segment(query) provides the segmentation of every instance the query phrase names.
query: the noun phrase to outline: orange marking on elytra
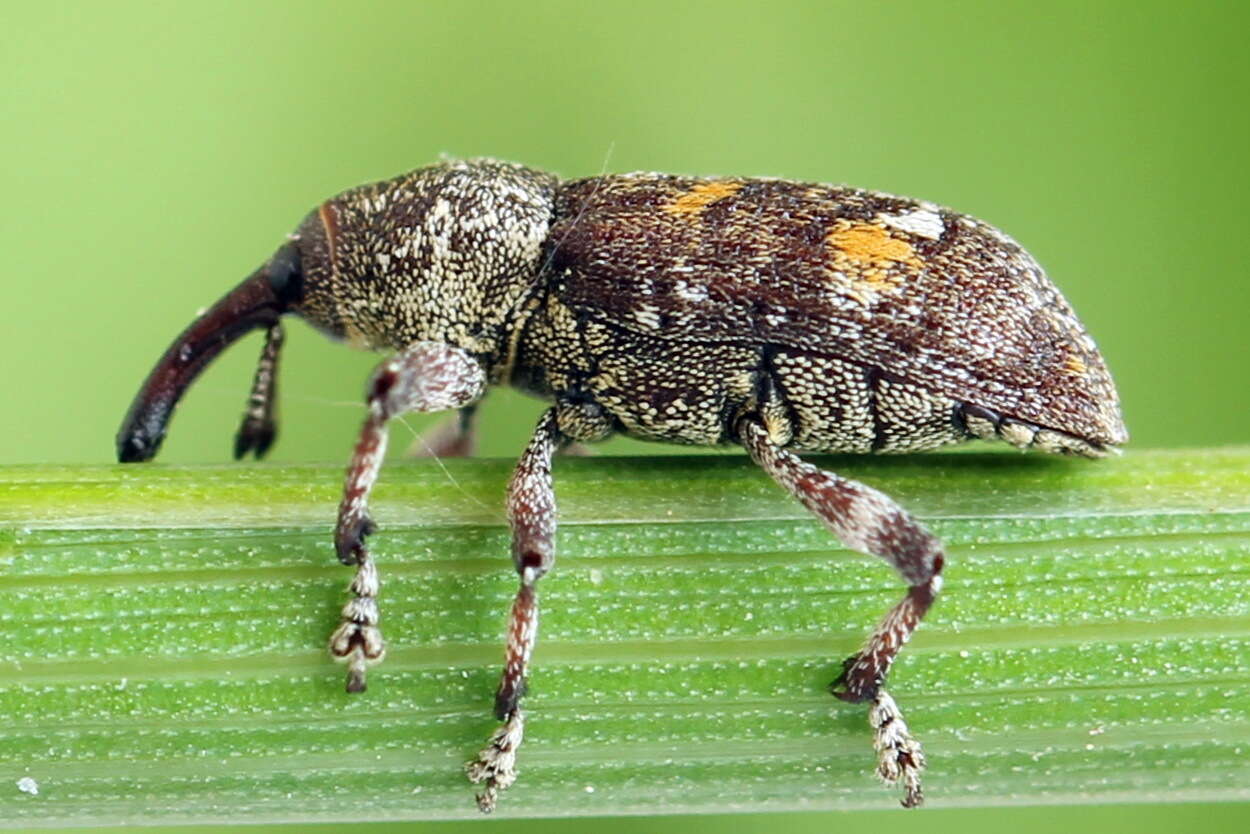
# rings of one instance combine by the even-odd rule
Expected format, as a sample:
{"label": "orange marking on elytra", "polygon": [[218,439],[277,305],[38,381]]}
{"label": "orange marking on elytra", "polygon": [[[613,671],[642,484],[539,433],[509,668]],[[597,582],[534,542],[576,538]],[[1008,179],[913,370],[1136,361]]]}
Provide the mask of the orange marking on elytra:
{"label": "orange marking on elytra", "polygon": [[1075,376],[1079,376],[1085,374],[1088,369],[1084,361],[1079,356],[1071,355],[1066,358],[1064,365],[1066,371]]}
{"label": "orange marking on elytra", "polygon": [[696,220],[707,206],[719,200],[734,194],[742,187],[742,183],[731,181],[712,181],[697,185],[662,207],[667,213]]}
{"label": "orange marking on elytra", "polygon": [[907,274],[923,270],[923,261],[908,242],[895,237],[881,224],[839,220],[826,236],[824,240],[830,251],[834,276],[840,276],[839,280],[853,296],[866,303],[869,298],[864,294],[892,291],[901,287]]}
{"label": "orange marking on elytra", "polygon": [[826,237],[827,244],[846,257],[872,267],[887,267],[893,263],[901,263],[918,268],[922,265],[912,246],[905,241],[895,238],[880,224],[856,223],[839,223]]}
{"label": "orange marking on elytra", "polygon": [[889,275],[884,269],[873,269],[864,273],[856,285],[860,287],[866,287],[878,291],[890,289],[901,283],[901,279]]}

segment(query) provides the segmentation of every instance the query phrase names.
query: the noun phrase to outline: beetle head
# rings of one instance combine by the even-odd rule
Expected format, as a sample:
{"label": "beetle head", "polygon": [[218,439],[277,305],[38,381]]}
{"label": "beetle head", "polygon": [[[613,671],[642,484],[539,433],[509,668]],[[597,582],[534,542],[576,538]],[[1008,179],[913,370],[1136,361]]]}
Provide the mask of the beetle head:
{"label": "beetle head", "polygon": [[[116,438],[118,458],[121,462],[147,461],[156,455],[177,402],[202,370],[226,347],[253,329],[272,327],[283,314],[296,314],[330,336],[367,349],[400,349],[417,341],[437,341],[463,348],[489,365],[500,361],[516,309],[535,282],[551,217],[556,177],[511,163],[483,159],[445,162],[338,194],[310,213],[270,260],[188,326],[165,352],[137,394]],[[263,452],[269,443],[256,441],[239,446]]]}

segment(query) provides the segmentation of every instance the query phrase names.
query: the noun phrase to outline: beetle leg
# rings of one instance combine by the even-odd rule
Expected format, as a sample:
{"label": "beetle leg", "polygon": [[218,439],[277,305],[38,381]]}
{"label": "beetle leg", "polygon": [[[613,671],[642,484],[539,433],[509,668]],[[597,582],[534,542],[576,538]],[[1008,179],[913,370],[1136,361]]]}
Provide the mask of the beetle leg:
{"label": "beetle leg", "polygon": [[914,631],[940,589],[943,558],[941,543],[890,498],[868,487],[817,468],[771,442],[764,426],[756,418],[744,418],[738,425],[741,440],[753,459],[822,521],[847,547],[885,558],[910,585],[907,595],[888,612],[859,653],[845,660],[842,673],[830,688],[834,695],[848,702],[872,701],[868,718],[874,730],[874,746],[878,755],[878,774],[889,783],[901,782],[906,792],[902,803],[906,808],[919,805],[923,798],[919,777],[925,763],[919,743],[912,738],[895,702],[882,686],[895,657]]}
{"label": "beetle leg", "polygon": [[[460,409],[460,414],[441,421],[418,437],[407,450],[406,457],[423,458],[472,457],[477,448],[475,420],[476,405]],[[559,454],[572,457],[589,457],[597,454],[596,450],[581,442],[568,442],[558,450]]]}
{"label": "beetle leg", "polygon": [[462,349],[435,342],[418,342],[381,364],[367,383],[367,414],[347,474],[335,532],[335,549],[341,562],[358,566],[350,587],[353,597],[342,610],[342,622],[330,638],[330,653],[348,664],[347,691],[364,691],[366,666],[381,660],[385,649],[378,623],[378,574],[363,540],[377,529],[367,513],[367,499],[383,460],[387,443],[386,423],[390,418],[408,412],[432,412],[467,406],[481,397],[486,388],[486,376],[479,363]]}
{"label": "beetle leg", "polygon": [[599,453],[595,449],[585,444],[578,442],[571,442],[563,446],[559,451],[560,454],[567,457],[594,457]]}
{"label": "beetle leg", "polygon": [[476,797],[482,813],[489,813],[494,809],[499,792],[509,787],[516,779],[516,752],[522,740],[524,719],[520,701],[524,693],[529,659],[536,640],[539,611],[535,585],[554,563],[555,503],[551,477],[552,457],[565,440],[557,427],[556,408],[551,408],[542,415],[532,439],[519,461],[508,488],[508,514],[512,535],[512,554],[521,582],[509,618],[505,663],[495,698],[495,715],[503,722],[474,761],[467,764],[466,771],[472,783],[485,782],[485,789]]}
{"label": "beetle leg", "polygon": [[460,409],[459,413],[440,421],[417,437],[406,452],[407,457],[424,458],[471,457],[476,449],[476,433],[475,428],[476,404]]}
{"label": "beetle leg", "polygon": [[235,439],[234,456],[237,461],[251,451],[258,460],[264,456],[274,441],[276,434],[277,375],[279,355],[284,342],[284,332],[280,323],[274,323],[267,329],[265,341],[258,363],[245,413]]}

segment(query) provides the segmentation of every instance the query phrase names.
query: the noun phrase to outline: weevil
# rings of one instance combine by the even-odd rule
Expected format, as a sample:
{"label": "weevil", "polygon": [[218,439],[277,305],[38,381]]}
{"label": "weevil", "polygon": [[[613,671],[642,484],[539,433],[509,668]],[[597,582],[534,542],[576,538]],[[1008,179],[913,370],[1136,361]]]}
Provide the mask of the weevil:
{"label": "weevil", "polygon": [[466,448],[473,408],[493,384],[509,384],[552,403],[542,414],[507,488],[507,509],[519,586],[508,620],[504,665],[494,702],[499,726],[467,770],[484,813],[513,782],[524,728],[522,697],[538,624],[537,582],[554,566],[556,513],[551,473],[553,455],[570,443],[599,441],[616,434],[683,445],[738,445],[849,548],[885,558],[909,587],[829,687],[844,702],[867,703],[880,777],[903,787],[903,806],[919,806],[924,755],[884,685],[888,670],[940,591],[944,552],[939,540],[888,496],[801,460],[802,452],[907,453],[979,438],[1057,453],[1099,458],[1127,440],[1116,392],[1103,358],[1063,297],[1032,258],[1013,240],[981,220],[926,202],[859,189],[773,179],[696,178],[642,172],[565,180],[521,165],[483,159],[448,161],[336,195],[312,211],[266,263],[193,322],[170,346],[140,389],[116,437],[121,462],[145,461],[156,455],[178,399],[223,348],[253,329],[264,329],[265,340],[234,454],[263,456],[275,437],[276,376],[286,313],[301,316],[328,335],[360,348],[391,352],[366,385],[367,414],[349,465],[333,539],[338,558],[356,571],[329,651],[347,664],[347,690],[364,691],[367,667],[385,654],[378,607],[379,577],[365,538],[376,531],[366,505],[385,453],[388,419],[406,413],[461,409],[460,435],[444,435],[443,452]]}

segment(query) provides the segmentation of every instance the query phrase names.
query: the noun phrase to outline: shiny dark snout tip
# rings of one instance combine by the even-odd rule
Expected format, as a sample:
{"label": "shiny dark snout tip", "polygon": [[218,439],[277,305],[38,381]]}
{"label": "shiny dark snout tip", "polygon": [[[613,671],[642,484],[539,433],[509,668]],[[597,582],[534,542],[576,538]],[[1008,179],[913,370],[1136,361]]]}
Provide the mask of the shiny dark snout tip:
{"label": "shiny dark snout tip", "polygon": [[164,438],[162,433],[154,436],[141,429],[135,429],[125,433],[119,433],[116,439],[117,458],[119,463],[126,463],[145,462],[154,458]]}

